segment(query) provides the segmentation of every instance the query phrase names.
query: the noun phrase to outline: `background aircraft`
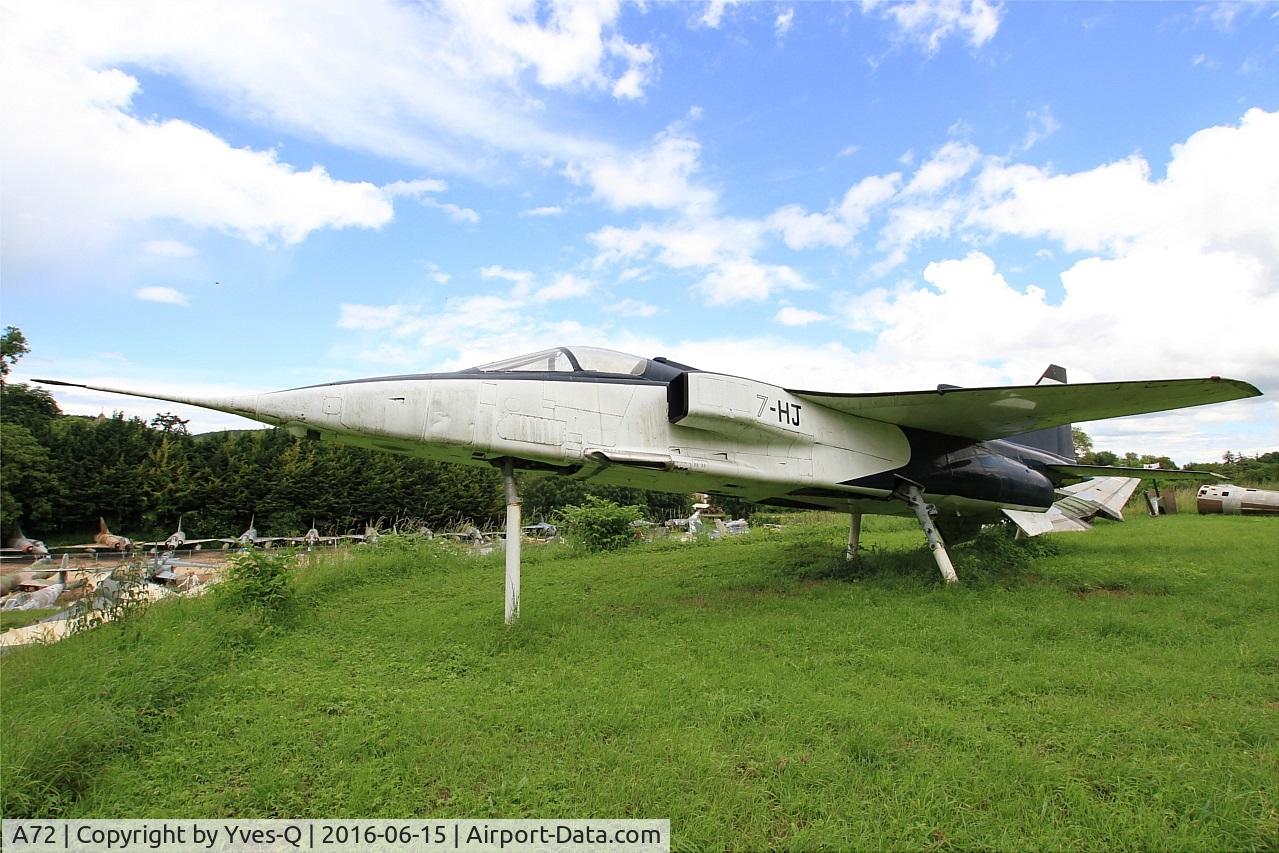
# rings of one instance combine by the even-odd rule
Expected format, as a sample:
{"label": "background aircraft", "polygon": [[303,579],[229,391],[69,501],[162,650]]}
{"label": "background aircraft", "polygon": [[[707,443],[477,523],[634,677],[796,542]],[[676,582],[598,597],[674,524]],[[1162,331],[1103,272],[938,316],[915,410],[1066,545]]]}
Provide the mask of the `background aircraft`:
{"label": "background aircraft", "polygon": [[182,516],[180,515],[176,530],[162,541],[156,542],[141,542],[136,544],[143,547],[162,548],[167,551],[183,549],[201,549],[203,545],[211,543],[220,543],[224,549],[235,543],[236,539],[221,538],[188,539],[182,528]]}
{"label": "background aircraft", "polygon": [[272,548],[276,542],[283,541],[287,538],[279,536],[266,537],[260,536],[255,526],[255,513],[251,518],[249,526],[244,532],[237,537],[235,541],[244,547],[254,546],[264,548]]}
{"label": "background aircraft", "polygon": [[47,557],[50,552],[43,541],[31,539],[25,536],[20,527],[15,527],[15,531],[8,544],[7,548],[3,549],[5,556],[27,556],[36,558]]}
{"label": "background aircraft", "polygon": [[344,537],[336,536],[322,536],[319,532],[314,519],[313,518],[312,524],[303,536],[299,537],[283,537],[283,540],[293,544],[300,544],[309,547],[322,543],[332,543],[338,541]]}
{"label": "background aircraft", "polygon": [[109,530],[103,517],[99,517],[99,530],[92,543],[71,545],[64,545],[54,546],[59,550],[70,550],[109,551],[126,552],[132,549],[134,543],[128,537],[112,534]]}
{"label": "background aircraft", "polygon": [[541,471],[652,490],[723,495],[779,506],[836,510],[851,513],[850,548],[855,548],[861,513],[912,515],[919,521],[941,572],[949,583],[957,580],[938,526],[956,540],[1010,510],[1041,514],[1053,507],[1058,487],[1095,476],[1145,477],[1149,472],[1077,464],[1059,438],[1073,420],[1090,421],[1257,396],[1260,392],[1246,382],[1218,378],[972,388],[882,393],[845,393],[789,389],[740,377],[706,372],[662,358],[646,358],[590,347],[560,347],[450,373],[392,376],[317,385],[277,392],[216,399],[77,386],[196,405],[282,426],[296,435],[465,464],[498,466],[503,470],[507,501],[507,619],[518,613],[520,508],[513,471]]}

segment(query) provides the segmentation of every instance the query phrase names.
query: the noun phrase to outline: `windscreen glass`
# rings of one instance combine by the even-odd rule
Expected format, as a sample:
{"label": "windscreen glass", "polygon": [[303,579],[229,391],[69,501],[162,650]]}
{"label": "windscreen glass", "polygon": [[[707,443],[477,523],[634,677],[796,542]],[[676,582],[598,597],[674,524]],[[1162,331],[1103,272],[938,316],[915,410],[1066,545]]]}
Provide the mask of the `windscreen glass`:
{"label": "windscreen glass", "polygon": [[561,347],[503,360],[480,366],[478,370],[486,372],[588,372],[638,376],[643,374],[649,361],[645,358],[600,348],[588,347]]}

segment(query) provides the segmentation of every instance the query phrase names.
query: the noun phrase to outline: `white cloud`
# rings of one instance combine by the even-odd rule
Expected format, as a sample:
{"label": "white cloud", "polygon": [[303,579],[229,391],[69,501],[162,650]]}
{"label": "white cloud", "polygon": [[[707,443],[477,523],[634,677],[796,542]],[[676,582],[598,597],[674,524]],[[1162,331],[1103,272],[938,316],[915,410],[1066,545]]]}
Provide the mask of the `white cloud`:
{"label": "white cloud", "polygon": [[382,187],[383,192],[391,198],[402,197],[408,197],[420,200],[431,194],[447,191],[448,186],[445,181],[437,179],[423,179],[406,180],[398,180],[387,184]]}
{"label": "white cloud", "polygon": [[852,238],[854,231],[844,222],[830,214],[807,213],[799,205],[787,205],[773,212],[766,221],[768,227],[781,233],[785,243],[789,248],[798,250],[819,246],[832,246],[837,247],[847,245]]}
{"label": "white cloud", "polygon": [[569,177],[579,183],[590,183],[594,197],[619,211],[648,207],[667,210],[678,209],[689,211],[706,210],[715,203],[715,193],[690,181],[690,177],[699,169],[700,143],[690,134],[674,126],[659,134],[650,150],[633,154],[601,159],[568,169]]}
{"label": "white cloud", "polygon": [[742,0],[708,0],[706,7],[702,15],[698,20],[698,24],[711,28],[720,28],[725,10],[728,6],[736,4]]}
{"label": "white cloud", "polygon": [[931,54],[938,51],[945,40],[953,35],[961,36],[974,48],[984,45],[994,37],[999,28],[1003,7],[997,4],[992,5],[984,0],[910,0],[889,3],[884,0],[862,0],[862,9],[867,12],[877,10],[881,16],[891,19],[902,37],[920,44]]}
{"label": "white cloud", "polygon": [[169,239],[146,241],[143,245],[144,252],[150,255],[166,258],[185,258],[194,257],[198,252],[195,248],[180,241]]}
{"label": "white cloud", "polygon": [[565,210],[559,206],[542,206],[522,211],[520,215],[526,217],[552,217],[561,215]]}
{"label": "white cloud", "polygon": [[779,290],[797,289],[802,290],[810,287],[798,272],[788,266],[761,263],[749,258],[737,258],[720,263],[709,272],[695,288],[705,296],[708,305],[719,305],[735,303],[741,301],[763,301]]}
{"label": "white cloud", "polygon": [[980,158],[980,151],[971,144],[952,141],[945,144],[917,169],[910,181],[902,192],[903,196],[928,195],[935,194],[950,186],[970,171]]}
{"label": "white cloud", "polygon": [[1272,152],[1279,146],[1279,114],[1255,109],[1247,111],[1238,127],[1212,127],[1193,134],[1185,143],[1174,147],[1165,179],[1153,180],[1147,161],[1138,155],[1082,172],[1055,176],[1049,170],[1023,165],[992,165],[983,170],[976,184],[982,197],[969,218],[970,222],[1000,233],[1046,237],[1061,241],[1068,249],[1116,252],[1140,243],[1176,247],[1219,248],[1251,255],[1270,265],[1279,257],[1279,217],[1273,216],[1273,201],[1279,191],[1279,170]]}
{"label": "white cloud", "polygon": [[50,60],[45,53],[15,38],[0,53],[0,68],[9,83],[0,93],[0,106],[6,117],[6,131],[0,139],[0,155],[6,163],[3,223],[5,254],[20,257],[56,257],[74,243],[83,252],[111,245],[131,225],[166,218],[231,233],[257,243],[297,243],[318,228],[379,227],[391,219],[391,206],[373,184],[333,180],[320,165],[302,172],[279,160],[276,152],[235,148],[205,130],[179,120],[155,121],[138,119],[128,112],[138,84],[134,78],[116,69],[100,71]]}
{"label": "white cloud", "polygon": [[794,13],[794,7],[786,9],[777,16],[774,25],[774,30],[777,37],[782,38],[787,34],[793,25]]}
{"label": "white cloud", "polygon": [[841,219],[854,231],[858,231],[868,223],[874,210],[889,201],[896,193],[902,179],[901,174],[896,172],[883,176],[870,176],[860,181],[847,191],[839,209]]}
{"label": "white cloud", "polygon": [[788,265],[763,263],[754,257],[767,230],[766,222],[707,217],[676,220],[662,225],[645,224],[629,230],[609,225],[589,236],[599,250],[595,260],[596,266],[653,259],[673,269],[700,273],[702,277],[693,288],[707,303],[713,305],[765,300],[777,291],[810,287],[799,273]]}
{"label": "white cloud", "polygon": [[471,224],[477,224],[480,218],[476,211],[451,203],[438,201],[432,194],[447,191],[447,183],[437,179],[417,179],[409,181],[398,180],[382,187],[383,192],[390,198],[407,197],[417,200],[422,206],[443,211],[455,221]]}
{"label": "white cloud", "polygon": [[1053,114],[1050,107],[1046,106],[1040,110],[1031,112],[1026,115],[1031,124],[1020,146],[1021,151],[1027,151],[1039,142],[1055,134],[1062,127]]}
{"label": "white cloud", "polygon": [[535,295],[537,299],[551,301],[572,298],[589,294],[594,289],[595,283],[571,274],[562,274],[554,282],[537,290]]}
{"label": "white cloud", "polygon": [[[0,71],[7,83],[0,98],[6,124],[2,150],[7,172],[3,214],[5,254],[44,257],[73,242],[83,251],[109,246],[129,227],[163,218],[227,232],[260,243],[298,243],[318,228],[381,227],[394,215],[386,194],[370,184],[333,179],[320,164],[295,168],[276,150],[242,149],[187,121],[134,115],[135,68],[165,75],[198,92],[210,107],[266,128],[423,167],[475,174],[491,170],[497,157],[510,153],[566,161],[604,158],[613,147],[581,135],[550,130],[546,107],[529,88],[614,91],[618,98],[637,98],[654,72],[655,56],[649,45],[630,43],[618,33],[618,1],[542,6],[520,1],[479,4],[454,0],[424,5],[375,0],[361,5],[358,27],[345,8],[288,0],[270,6],[191,0],[180,7],[137,0],[79,6],[73,15],[57,4],[16,4],[6,13]],[[431,202],[459,221],[474,222],[479,215],[463,206]]]}
{"label": "white cloud", "polygon": [[619,36],[614,35],[609,42],[609,54],[624,58],[628,65],[627,69],[614,83],[611,90],[613,97],[622,100],[633,100],[643,97],[645,86],[652,80],[654,55],[649,45],[634,45],[627,42]]}
{"label": "white cloud", "polygon": [[451,280],[451,275],[437,264],[433,262],[428,262],[422,265],[429,278],[436,283],[441,285],[446,284]]}
{"label": "white cloud", "polygon": [[424,206],[431,207],[443,211],[454,221],[472,224],[479,223],[480,217],[476,211],[451,203],[441,202],[428,198],[421,201]]}
{"label": "white cloud", "polygon": [[480,269],[481,275],[487,279],[499,279],[508,281],[515,285],[514,292],[522,297],[530,291],[533,283],[534,277],[532,272],[523,270],[512,270],[496,265],[492,265]]}
{"label": "white cloud", "polygon": [[624,316],[645,318],[654,316],[662,310],[656,306],[645,302],[632,299],[625,299],[604,307],[604,311]]}
{"label": "white cloud", "polygon": [[848,157],[857,153],[861,150],[861,146],[857,145],[849,145],[839,151],[837,156],[842,157]]}
{"label": "white cloud", "polygon": [[815,311],[797,308],[792,306],[784,306],[775,315],[774,320],[782,325],[789,326],[804,326],[827,320],[827,315]]}
{"label": "white cloud", "polygon": [[158,286],[151,286],[135,290],[135,297],[139,300],[179,306],[189,306],[189,299],[185,294],[173,288]]}

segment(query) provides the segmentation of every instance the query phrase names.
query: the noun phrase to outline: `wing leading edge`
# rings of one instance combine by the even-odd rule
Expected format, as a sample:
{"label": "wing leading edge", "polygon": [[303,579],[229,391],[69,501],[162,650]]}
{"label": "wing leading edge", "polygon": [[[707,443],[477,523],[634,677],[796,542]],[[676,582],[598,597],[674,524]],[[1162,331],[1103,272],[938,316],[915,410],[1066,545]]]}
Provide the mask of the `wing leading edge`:
{"label": "wing leading edge", "polygon": [[795,396],[836,411],[886,423],[979,440],[999,439],[1065,424],[1143,414],[1259,396],[1261,392],[1250,383],[1211,376],[1207,378],[1059,385],[1041,385],[982,388],[941,388],[929,391],[852,394],[789,390]]}

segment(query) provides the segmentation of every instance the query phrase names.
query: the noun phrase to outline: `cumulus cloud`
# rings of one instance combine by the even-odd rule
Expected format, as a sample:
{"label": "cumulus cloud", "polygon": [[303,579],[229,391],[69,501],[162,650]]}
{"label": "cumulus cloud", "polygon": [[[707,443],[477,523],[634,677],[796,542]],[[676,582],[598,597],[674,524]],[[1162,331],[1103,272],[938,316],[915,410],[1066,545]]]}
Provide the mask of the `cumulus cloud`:
{"label": "cumulus cloud", "polygon": [[[1237,126],[1206,128],[1175,147],[1162,179],[1142,157],[1132,157],[1075,173],[1055,174],[1047,169],[992,161],[973,179],[971,193],[951,196],[930,207],[907,205],[893,210],[885,231],[898,226],[902,236],[944,227],[995,237],[1006,235],[1052,241],[1087,256],[1075,260],[1060,276],[1061,298],[1049,301],[1043,287],[1012,284],[985,251],[926,265],[921,286],[909,280],[844,298],[840,314],[851,329],[873,334],[875,356],[937,366],[943,361],[997,368],[999,381],[1030,380],[1048,361],[1067,364],[1075,381],[1217,374],[1246,379],[1272,393],[1279,390],[1279,339],[1271,329],[1279,319],[1279,223],[1268,200],[1279,196],[1279,168],[1270,152],[1279,146],[1279,114],[1250,110]],[[1254,404],[1239,404],[1231,417],[1240,422],[1258,411]],[[1217,409],[1179,415],[1202,427]],[[1190,430],[1180,452],[1188,454],[1208,447],[1190,440]],[[1106,426],[1105,436],[1121,436],[1119,428]],[[904,225],[917,213],[918,224]]]}
{"label": "cumulus cloud", "polygon": [[437,264],[433,262],[428,262],[422,265],[429,278],[436,283],[441,285],[446,284],[450,281],[451,275]]}
{"label": "cumulus cloud", "polygon": [[793,306],[785,306],[776,313],[774,320],[783,326],[804,326],[827,320],[827,315],[816,311],[797,308]]}
{"label": "cumulus cloud", "polygon": [[542,206],[522,211],[520,215],[526,217],[554,217],[563,214],[564,210],[561,206]]}
{"label": "cumulus cloud", "polygon": [[571,274],[564,274],[559,276],[551,283],[535,291],[537,299],[553,301],[588,295],[594,288],[594,282]]}
{"label": "cumulus cloud", "polygon": [[755,257],[768,226],[764,222],[707,216],[680,219],[664,224],[645,224],[632,228],[606,227],[591,234],[590,239],[597,247],[596,266],[653,259],[673,269],[701,276],[692,289],[712,306],[744,301],[763,301],[779,291],[810,288],[799,272],[787,265],[762,262]]}
{"label": "cumulus cloud", "polygon": [[179,306],[189,306],[189,299],[185,294],[173,288],[157,286],[135,289],[135,297],[139,300]]}
{"label": "cumulus cloud", "polygon": [[499,279],[511,282],[515,287],[514,293],[522,297],[531,290],[534,279],[533,272],[524,270],[512,270],[496,265],[491,265],[480,269],[481,277],[488,279]]}
{"label": "cumulus cloud", "polygon": [[1043,140],[1055,134],[1061,126],[1049,107],[1045,106],[1040,110],[1030,112],[1026,115],[1031,124],[1019,147],[1022,152],[1027,151]]}
{"label": "cumulus cloud", "polygon": [[952,141],[945,144],[918,168],[903,191],[903,196],[930,195],[940,192],[968,173],[980,158],[980,151],[972,144]]}
{"label": "cumulus cloud", "polygon": [[654,305],[642,301],[631,299],[625,299],[604,307],[604,311],[623,316],[645,318],[654,316],[659,313],[661,309]]}
{"label": "cumulus cloud", "polygon": [[883,0],[861,0],[864,12],[875,12],[893,22],[899,35],[924,47],[930,54],[938,51],[944,41],[952,36],[963,37],[972,48],[980,47],[994,38],[1000,24],[1004,7],[981,0],[905,0],[899,2],[887,2]]}
{"label": "cumulus cloud", "polygon": [[85,250],[112,244],[129,226],[165,218],[233,234],[261,244],[295,244],[319,228],[380,227],[394,215],[389,199],[406,193],[462,222],[476,222],[476,211],[425,195],[444,188],[434,180],[398,182],[387,187],[332,178],[322,165],[294,166],[276,151],[237,147],[191,122],[134,114],[140,71],[166,75],[199,92],[211,107],[268,128],[422,167],[464,173],[484,172],[503,154],[550,158],[561,161],[610,157],[613,147],[576,133],[553,131],[536,89],[609,91],[619,98],[640,98],[655,69],[655,55],[648,45],[629,42],[617,31],[620,4],[611,1],[539,6],[525,2],[406,4],[384,0],[362,4],[357,28],[345,9],[288,0],[271,6],[194,0],[179,7],[138,0],[78,7],[73,15],[57,4],[20,4],[6,14],[0,68],[7,82],[0,99],[6,122],[2,150],[7,172],[3,217],[6,254],[36,257],[52,255],[70,240]]}
{"label": "cumulus cloud", "polygon": [[723,16],[728,6],[735,5],[742,0],[708,0],[702,15],[698,20],[699,25],[711,28],[719,28],[722,23]]}
{"label": "cumulus cloud", "polygon": [[785,36],[789,31],[793,25],[794,13],[794,8],[788,8],[777,15],[774,24],[774,30],[776,35],[779,39]]}
{"label": "cumulus cloud", "polygon": [[698,171],[701,145],[692,135],[676,126],[661,132],[650,149],[636,153],[603,158],[568,168],[568,176],[575,181],[592,186],[592,197],[619,211],[641,208],[694,211],[707,210],[715,202],[715,193],[691,180],[694,173]]}
{"label": "cumulus cloud", "polygon": [[137,118],[130,111],[138,80],[116,69],[98,70],[51,61],[44,52],[19,42],[0,52],[0,67],[9,83],[0,93],[7,128],[0,141],[0,155],[6,163],[6,190],[2,198],[5,254],[22,257],[57,256],[71,242],[85,249],[110,245],[132,224],[167,219],[230,233],[256,243],[297,243],[320,228],[379,227],[392,218],[391,204],[373,184],[335,180],[319,165],[302,172],[279,160],[276,152],[233,147],[206,130],[179,120],[156,121]]}
{"label": "cumulus cloud", "polygon": [[390,198],[406,197],[414,199],[422,206],[439,210],[445,213],[454,221],[472,224],[478,223],[480,218],[476,211],[448,202],[443,202],[434,197],[434,194],[446,191],[448,187],[446,182],[436,179],[416,179],[409,181],[399,180],[383,186],[382,191]]}

